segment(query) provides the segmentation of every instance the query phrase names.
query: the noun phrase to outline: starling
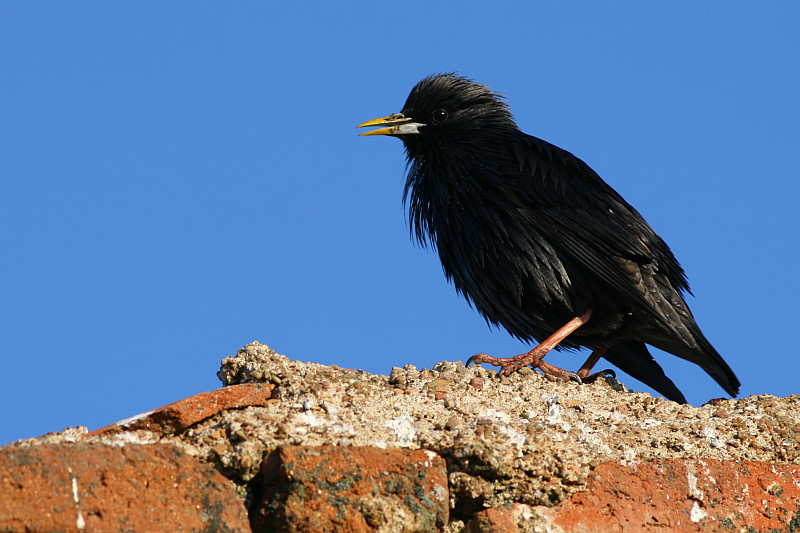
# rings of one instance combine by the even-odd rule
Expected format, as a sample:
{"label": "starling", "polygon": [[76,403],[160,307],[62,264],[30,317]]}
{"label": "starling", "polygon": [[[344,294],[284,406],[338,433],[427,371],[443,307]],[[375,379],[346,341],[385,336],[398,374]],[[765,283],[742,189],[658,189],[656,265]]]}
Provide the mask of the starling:
{"label": "starling", "polygon": [[[686,403],[686,399],[647,350],[646,343],[698,365],[729,394],[736,397],[740,383],[732,370],[702,334],[682,294],[690,291],[684,271],[665,242],[658,236],[641,215],[584,162],[567,151],[519,130],[503,97],[486,86],[451,73],[432,75],[420,81],[412,90],[401,112],[363,123],[359,127],[379,127],[361,135],[389,135],[402,139],[409,167],[403,198],[408,207],[412,233],[421,246],[432,245],[438,252],[446,277],[490,324],[503,326],[510,334],[526,342],[540,342],[532,351],[506,359],[478,353],[467,362],[494,364],[505,376],[528,364],[549,375],[578,382],[592,380],[591,368],[601,357],[675,402]],[[575,349],[583,347],[593,352],[576,374],[543,361],[550,349]]]}

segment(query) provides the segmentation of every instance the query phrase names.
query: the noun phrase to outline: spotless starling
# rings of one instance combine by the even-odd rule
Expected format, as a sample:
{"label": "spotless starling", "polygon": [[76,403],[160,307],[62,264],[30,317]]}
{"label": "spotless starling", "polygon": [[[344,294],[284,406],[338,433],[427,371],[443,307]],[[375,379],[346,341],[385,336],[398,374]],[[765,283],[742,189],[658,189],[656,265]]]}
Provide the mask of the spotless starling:
{"label": "spotless starling", "polygon": [[[404,193],[413,234],[422,246],[430,244],[437,250],[448,280],[491,324],[500,325],[520,340],[540,342],[532,351],[505,359],[478,353],[467,362],[495,364],[505,376],[528,364],[553,377],[585,382],[597,376],[590,371],[601,357],[675,402],[685,403],[686,399],[647,350],[646,343],[701,366],[729,395],[736,396],[740,383],[734,373],[701,332],[682,294],[690,290],[684,271],[665,242],[655,232],[641,215],[577,156],[519,130],[503,97],[488,87],[451,73],[428,76],[413,88],[401,112],[363,123],[358,127],[379,127],[361,135],[390,135],[403,140],[409,169]],[[542,360],[552,348],[591,348],[592,355],[576,373],[559,368]]]}

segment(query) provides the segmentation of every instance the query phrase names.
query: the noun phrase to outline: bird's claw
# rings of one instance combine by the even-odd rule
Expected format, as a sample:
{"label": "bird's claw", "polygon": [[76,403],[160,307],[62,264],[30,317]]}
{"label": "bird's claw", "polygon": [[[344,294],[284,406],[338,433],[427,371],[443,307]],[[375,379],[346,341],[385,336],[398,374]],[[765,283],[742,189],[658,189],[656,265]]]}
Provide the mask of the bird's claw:
{"label": "bird's claw", "polygon": [[583,378],[583,383],[593,383],[598,378],[602,376],[605,377],[611,377],[616,379],[616,373],[611,369],[605,369],[590,375]]}
{"label": "bird's claw", "polygon": [[549,381],[554,382],[558,382],[573,381],[581,385],[585,383],[578,374],[570,371],[562,370],[563,374],[557,374],[547,373],[543,372],[544,377]]}
{"label": "bird's claw", "polygon": [[[482,353],[479,353],[472,356],[466,361],[465,365],[487,363],[500,366],[498,371],[496,377],[500,378],[508,376],[523,367],[528,366],[529,360],[520,361],[521,356],[517,356],[513,358],[501,359],[492,357]],[[572,381],[582,384],[585,382],[577,373],[561,369],[540,360],[531,364],[534,368],[538,368],[547,378],[552,379]]]}
{"label": "bird's claw", "polygon": [[469,364],[474,364],[478,365],[479,363],[477,360],[478,353],[468,358],[464,365],[467,367],[471,365]]}
{"label": "bird's claw", "polygon": [[568,371],[564,371],[567,373],[569,380],[577,382],[577,383],[582,385],[584,382],[578,374],[574,372]]}

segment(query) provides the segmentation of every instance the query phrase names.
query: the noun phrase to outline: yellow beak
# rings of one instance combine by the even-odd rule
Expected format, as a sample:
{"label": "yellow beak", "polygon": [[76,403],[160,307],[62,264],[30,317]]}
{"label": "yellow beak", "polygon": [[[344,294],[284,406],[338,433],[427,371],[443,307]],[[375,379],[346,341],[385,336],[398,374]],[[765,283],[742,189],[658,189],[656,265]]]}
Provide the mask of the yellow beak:
{"label": "yellow beak", "polygon": [[424,124],[412,122],[412,119],[399,113],[395,113],[386,117],[379,118],[368,121],[357,126],[358,128],[365,127],[373,127],[382,126],[381,128],[373,130],[360,134],[360,136],[381,135],[394,135],[415,134],[419,134],[419,127],[424,126]]}

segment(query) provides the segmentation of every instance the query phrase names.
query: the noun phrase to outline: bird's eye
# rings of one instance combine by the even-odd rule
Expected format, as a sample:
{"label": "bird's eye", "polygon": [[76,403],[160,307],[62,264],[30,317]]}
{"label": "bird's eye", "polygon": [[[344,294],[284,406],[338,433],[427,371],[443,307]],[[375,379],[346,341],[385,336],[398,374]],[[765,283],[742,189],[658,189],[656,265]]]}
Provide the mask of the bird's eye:
{"label": "bird's eye", "polygon": [[447,120],[449,114],[448,113],[445,109],[438,109],[433,112],[432,117],[434,122],[437,123],[441,123]]}

